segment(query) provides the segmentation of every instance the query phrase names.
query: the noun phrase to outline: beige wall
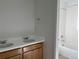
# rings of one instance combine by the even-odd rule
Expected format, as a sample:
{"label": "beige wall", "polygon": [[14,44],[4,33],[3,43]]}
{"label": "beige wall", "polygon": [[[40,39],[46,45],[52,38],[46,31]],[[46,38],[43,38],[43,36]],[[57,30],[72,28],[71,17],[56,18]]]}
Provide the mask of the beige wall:
{"label": "beige wall", "polygon": [[45,56],[44,54],[44,59],[54,59],[55,53],[54,55],[55,49],[55,45],[56,41],[55,43],[56,39],[56,19],[57,15],[56,17],[57,9],[57,0],[36,0],[36,11],[35,16],[36,14],[36,19],[39,18],[40,18],[40,21],[36,20],[35,23],[35,30],[37,35],[41,35],[45,37],[45,44],[44,48],[45,46],[44,50],[45,54],[44,52]]}
{"label": "beige wall", "polygon": [[34,25],[34,21],[35,23],[34,18],[34,0],[0,0],[0,38],[2,38],[6,37],[4,38],[9,37],[22,36],[27,34],[31,32],[34,32],[34,27],[35,29]]}

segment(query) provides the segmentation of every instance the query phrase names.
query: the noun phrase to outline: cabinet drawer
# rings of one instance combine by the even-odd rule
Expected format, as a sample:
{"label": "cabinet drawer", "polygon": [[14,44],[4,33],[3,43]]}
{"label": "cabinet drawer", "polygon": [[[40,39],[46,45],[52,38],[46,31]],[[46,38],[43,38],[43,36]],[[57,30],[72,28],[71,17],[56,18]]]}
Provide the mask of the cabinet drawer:
{"label": "cabinet drawer", "polygon": [[36,48],[41,48],[43,45],[43,43],[39,43],[37,44],[31,45],[23,48],[23,52],[27,52],[31,50],[38,49]]}
{"label": "cabinet drawer", "polygon": [[3,59],[7,58],[18,55],[22,53],[22,49],[18,49],[9,51],[1,53],[0,54],[0,59]]}
{"label": "cabinet drawer", "polygon": [[21,59],[21,55],[19,55],[15,56],[7,59]]}

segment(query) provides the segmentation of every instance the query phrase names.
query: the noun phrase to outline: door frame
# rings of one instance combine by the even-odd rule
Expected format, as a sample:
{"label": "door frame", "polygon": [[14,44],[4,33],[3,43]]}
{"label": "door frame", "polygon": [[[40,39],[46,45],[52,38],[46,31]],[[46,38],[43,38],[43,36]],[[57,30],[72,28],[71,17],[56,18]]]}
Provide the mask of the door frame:
{"label": "door frame", "polygon": [[59,21],[60,9],[60,0],[57,0],[57,17],[56,30],[56,45],[55,50],[56,48],[55,55],[55,59],[59,59],[58,55],[59,55],[58,51],[58,47],[59,35],[59,23],[60,19]]}

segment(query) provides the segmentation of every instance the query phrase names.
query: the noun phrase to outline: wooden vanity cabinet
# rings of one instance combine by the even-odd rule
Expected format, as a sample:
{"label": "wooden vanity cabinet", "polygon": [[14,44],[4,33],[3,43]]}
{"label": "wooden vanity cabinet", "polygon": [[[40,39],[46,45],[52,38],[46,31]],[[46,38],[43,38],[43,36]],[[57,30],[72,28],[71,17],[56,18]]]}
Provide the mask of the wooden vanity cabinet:
{"label": "wooden vanity cabinet", "polygon": [[39,49],[35,49],[37,50],[30,51],[26,53],[24,53],[23,57],[24,55],[24,59],[43,59],[42,49],[41,48]]}
{"label": "wooden vanity cabinet", "polygon": [[43,59],[43,43],[38,43],[36,44],[30,45],[25,47],[13,50],[5,52],[0,53],[0,59]]}
{"label": "wooden vanity cabinet", "polygon": [[32,52],[33,54],[33,51],[29,51],[29,52],[23,54],[23,59],[33,59]]}
{"label": "wooden vanity cabinet", "polygon": [[38,48],[40,49],[37,49],[33,51],[33,59],[43,59],[43,53],[41,52],[43,52],[42,48]]}
{"label": "wooden vanity cabinet", "polygon": [[7,59],[22,59],[21,56],[22,55],[18,55],[10,58]]}
{"label": "wooden vanity cabinet", "polygon": [[44,44],[40,43],[38,44],[37,44],[26,47],[23,48],[24,53],[23,54],[23,58],[26,59],[43,59],[43,45]]}
{"label": "wooden vanity cabinet", "polygon": [[[12,50],[0,53],[0,59],[10,59],[15,58],[16,59],[16,58],[20,59],[21,55],[22,51],[22,49],[16,49]],[[18,57],[19,55],[20,57]]]}

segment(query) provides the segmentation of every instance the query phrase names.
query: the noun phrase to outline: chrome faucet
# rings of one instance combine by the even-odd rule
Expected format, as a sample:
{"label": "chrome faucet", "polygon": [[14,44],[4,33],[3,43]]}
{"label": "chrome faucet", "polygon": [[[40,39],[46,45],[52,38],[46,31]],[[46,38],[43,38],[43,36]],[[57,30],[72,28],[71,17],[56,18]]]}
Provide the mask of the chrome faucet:
{"label": "chrome faucet", "polygon": [[0,44],[4,44],[7,43],[7,40],[0,40]]}

